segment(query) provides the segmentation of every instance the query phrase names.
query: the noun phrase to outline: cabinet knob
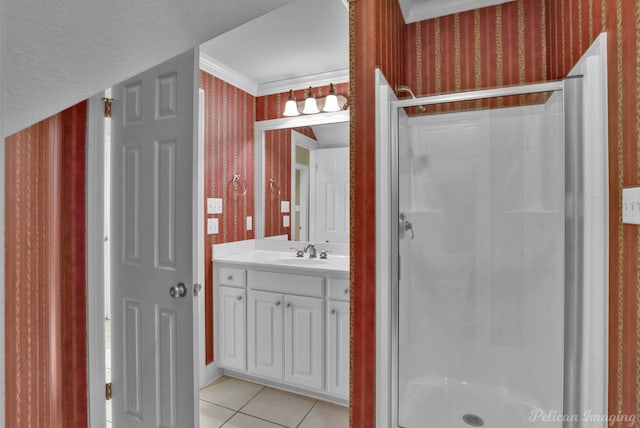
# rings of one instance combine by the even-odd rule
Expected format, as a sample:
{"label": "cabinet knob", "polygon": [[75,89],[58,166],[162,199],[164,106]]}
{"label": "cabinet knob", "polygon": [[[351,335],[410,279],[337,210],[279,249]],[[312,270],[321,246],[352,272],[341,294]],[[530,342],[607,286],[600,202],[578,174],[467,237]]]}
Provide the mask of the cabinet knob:
{"label": "cabinet knob", "polygon": [[286,304],[286,307],[289,308],[292,306],[292,302],[291,304],[290,302]]}
{"label": "cabinet knob", "polygon": [[336,314],[336,310],[334,309],[333,308],[330,312],[331,315],[335,315]]}
{"label": "cabinet knob", "polygon": [[345,295],[346,294],[349,294],[349,289],[348,288],[344,290]]}
{"label": "cabinet knob", "polygon": [[242,299],[242,295],[238,295],[237,298],[238,301],[241,301]]}
{"label": "cabinet knob", "polygon": [[275,306],[278,306],[282,303],[280,301],[276,301],[275,304]]}
{"label": "cabinet knob", "polygon": [[227,277],[227,281],[228,279],[229,281],[233,279],[233,275],[228,275]]}

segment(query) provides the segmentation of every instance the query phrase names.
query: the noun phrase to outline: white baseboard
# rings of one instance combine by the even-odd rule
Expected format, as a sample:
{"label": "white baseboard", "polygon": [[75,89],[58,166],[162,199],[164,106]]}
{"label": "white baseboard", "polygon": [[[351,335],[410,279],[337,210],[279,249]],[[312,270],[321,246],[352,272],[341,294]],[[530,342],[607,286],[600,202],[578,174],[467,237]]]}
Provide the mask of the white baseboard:
{"label": "white baseboard", "polygon": [[200,377],[201,381],[200,388],[201,389],[212,383],[219,378],[224,374],[223,370],[218,367],[215,362],[208,365],[206,365],[204,370]]}

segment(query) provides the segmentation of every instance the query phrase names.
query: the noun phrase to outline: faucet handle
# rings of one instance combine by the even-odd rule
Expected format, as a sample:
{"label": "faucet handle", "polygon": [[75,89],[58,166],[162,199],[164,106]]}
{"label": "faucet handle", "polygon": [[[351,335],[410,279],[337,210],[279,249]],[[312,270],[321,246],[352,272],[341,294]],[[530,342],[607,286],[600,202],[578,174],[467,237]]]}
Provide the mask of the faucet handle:
{"label": "faucet handle", "polygon": [[304,257],[304,251],[302,249],[298,249],[293,247],[289,248],[296,251],[296,257]]}
{"label": "faucet handle", "polygon": [[327,259],[328,257],[327,253],[331,252],[331,250],[321,250],[320,253],[319,258],[322,259]]}

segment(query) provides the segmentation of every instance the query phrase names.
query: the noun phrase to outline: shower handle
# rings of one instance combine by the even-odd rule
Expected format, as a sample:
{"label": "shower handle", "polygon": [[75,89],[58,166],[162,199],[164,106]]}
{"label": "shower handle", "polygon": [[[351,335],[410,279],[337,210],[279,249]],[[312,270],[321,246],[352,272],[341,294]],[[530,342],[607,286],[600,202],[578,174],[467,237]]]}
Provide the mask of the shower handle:
{"label": "shower handle", "polygon": [[399,218],[399,239],[403,239],[405,236],[407,231],[411,231],[411,239],[413,240],[415,237],[415,235],[412,224],[411,222],[405,220],[405,216],[404,213],[400,213]]}

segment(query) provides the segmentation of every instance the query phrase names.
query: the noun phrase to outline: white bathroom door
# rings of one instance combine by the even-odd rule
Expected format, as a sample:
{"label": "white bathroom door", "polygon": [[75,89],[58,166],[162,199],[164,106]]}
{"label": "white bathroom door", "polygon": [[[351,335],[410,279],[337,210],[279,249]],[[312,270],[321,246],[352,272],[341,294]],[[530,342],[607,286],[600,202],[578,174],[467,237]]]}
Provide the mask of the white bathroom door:
{"label": "white bathroom door", "polygon": [[198,332],[196,299],[194,294],[195,262],[194,235],[196,154],[197,74],[197,51],[189,51],[126,81],[113,88],[112,133],[112,301],[113,319],[112,340],[113,426],[120,428],[172,428],[197,427],[199,416],[197,410],[198,359],[194,351]]}
{"label": "white bathroom door", "polygon": [[316,178],[315,195],[316,199],[315,242],[349,243],[349,201],[350,193],[349,189],[350,177],[349,148],[333,148],[331,149],[321,149],[314,151],[316,166]]}

